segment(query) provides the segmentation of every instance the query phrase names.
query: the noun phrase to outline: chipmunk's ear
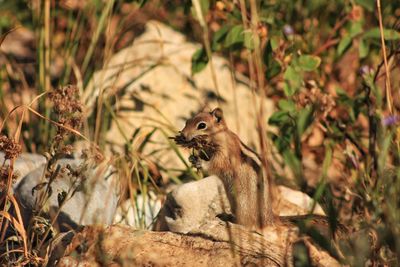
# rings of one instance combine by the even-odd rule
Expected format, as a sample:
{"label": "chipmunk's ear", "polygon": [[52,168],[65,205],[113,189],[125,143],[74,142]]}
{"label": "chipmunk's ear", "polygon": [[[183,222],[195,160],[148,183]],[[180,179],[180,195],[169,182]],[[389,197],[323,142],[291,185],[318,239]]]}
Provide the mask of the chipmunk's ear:
{"label": "chipmunk's ear", "polygon": [[216,118],[217,122],[220,122],[223,118],[223,113],[222,109],[218,108],[216,108],[211,112],[211,116],[212,115]]}

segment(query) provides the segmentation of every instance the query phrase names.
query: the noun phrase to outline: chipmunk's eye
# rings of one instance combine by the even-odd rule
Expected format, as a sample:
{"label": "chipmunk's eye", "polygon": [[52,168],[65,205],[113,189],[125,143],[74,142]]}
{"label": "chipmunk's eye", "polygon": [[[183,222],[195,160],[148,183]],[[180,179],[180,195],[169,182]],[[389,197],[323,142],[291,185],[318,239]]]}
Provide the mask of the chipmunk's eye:
{"label": "chipmunk's eye", "polygon": [[201,122],[197,125],[197,129],[199,130],[206,129],[207,125],[205,124],[207,123]]}

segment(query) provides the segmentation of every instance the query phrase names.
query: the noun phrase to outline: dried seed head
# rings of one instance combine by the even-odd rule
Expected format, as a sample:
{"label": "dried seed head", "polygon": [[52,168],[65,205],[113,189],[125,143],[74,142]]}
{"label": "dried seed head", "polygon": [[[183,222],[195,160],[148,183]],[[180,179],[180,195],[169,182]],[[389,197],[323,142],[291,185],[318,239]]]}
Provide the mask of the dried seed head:
{"label": "dried seed head", "polygon": [[57,132],[53,140],[58,144],[70,133],[65,127],[70,129],[79,130],[82,124],[83,118],[82,109],[83,111],[83,105],[80,103],[79,92],[78,88],[76,86],[68,85],[69,86],[60,87],[49,94],[49,98],[53,103],[53,108],[54,112],[58,115],[58,123],[64,126],[62,127],[57,127]]}
{"label": "dried seed head", "polygon": [[295,96],[295,101],[299,106],[304,107],[310,104],[316,106],[316,118],[319,120],[325,120],[329,113],[333,110],[336,105],[336,103],[333,96],[322,91],[313,84],[309,82],[309,88],[301,91],[298,95]]}
{"label": "dried seed head", "polygon": [[5,159],[9,160],[14,159],[15,159],[21,154],[22,150],[21,145],[19,144],[12,138],[7,137],[6,135],[0,134],[0,151],[5,153]]}
{"label": "dried seed head", "polygon": [[49,94],[49,99],[53,102],[54,106],[54,111],[59,114],[72,113],[78,112],[81,113],[82,111],[82,105],[79,100],[79,92],[77,87],[70,85],[66,85],[68,86],[60,87]]}
{"label": "dried seed head", "polygon": [[82,151],[81,158],[85,160],[91,159],[95,161],[97,163],[101,163],[105,158],[100,149],[97,145],[92,144],[90,147],[91,148],[83,149]]}

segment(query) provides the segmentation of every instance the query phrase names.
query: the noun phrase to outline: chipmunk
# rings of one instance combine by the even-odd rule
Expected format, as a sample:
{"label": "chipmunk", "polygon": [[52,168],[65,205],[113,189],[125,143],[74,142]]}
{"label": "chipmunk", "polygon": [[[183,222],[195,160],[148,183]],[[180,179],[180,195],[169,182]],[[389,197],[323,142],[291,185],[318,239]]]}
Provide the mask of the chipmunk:
{"label": "chipmunk", "polygon": [[[238,136],[229,129],[224,119],[223,112],[219,107],[210,112],[202,112],[196,115],[192,118],[186,121],[186,125],[174,139],[177,144],[186,147],[192,148],[198,152],[198,155],[192,155],[189,159],[193,165],[198,168],[200,167],[207,171],[211,175],[216,175],[222,180],[236,223],[247,227],[254,230],[261,230],[267,226],[277,224],[296,224],[305,220],[327,236],[334,234],[330,232],[330,226],[327,217],[313,214],[308,215],[278,216],[273,213],[270,191],[270,186],[267,177],[263,170],[261,160],[258,154],[243,143]],[[336,232],[341,235],[346,234],[348,229],[343,225],[338,222]]]}
{"label": "chipmunk", "polygon": [[260,158],[258,154],[244,144],[236,134],[229,130],[223,116],[223,112],[219,107],[210,112],[202,112],[187,121],[185,126],[181,132],[179,138],[175,138],[176,142],[181,145],[194,148],[199,151],[199,156],[190,157],[190,162],[198,168],[201,160],[201,167],[206,170],[209,174],[218,176],[222,181],[225,189],[234,215],[237,223],[253,229],[261,229],[274,223],[274,216],[271,203],[268,180],[263,172]]}

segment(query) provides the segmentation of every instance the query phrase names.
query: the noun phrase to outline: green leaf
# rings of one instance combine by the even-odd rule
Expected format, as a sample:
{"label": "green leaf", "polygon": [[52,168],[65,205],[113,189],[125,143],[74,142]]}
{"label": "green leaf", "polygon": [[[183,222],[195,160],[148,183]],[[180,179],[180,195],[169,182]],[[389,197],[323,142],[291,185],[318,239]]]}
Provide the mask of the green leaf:
{"label": "green leaf", "polygon": [[374,11],[375,5],[375,1],[373,0],[355,0],[356,3],[360,5],[366,9],[371,12]]}
{"label": "green leaf", "polygon": [[225,44],[224,42],[225,47],[230,47],[236,44],[240,44],[244,42],[244,35],[243,33],[244,29],[242,25],[237,25],[233,27],[232,27],[228,33],[225,39]]}
{"label": "green leaf", "polygon": [[270,42],[270,43],[272,50],[274,50],[278,48],[279,46],[279,41],[280,41],[278,37],[279,36],[272,36],[269,42]]}
{"label": "green leaf", "polygon": [[[383,29],[384,39],[387,40],[396,40],[400,39],[400,34],[398,31],[391,29]],[[380,33],[380,29],[377,27],[375,27],[368,31],[362,36],[365,38],[374,38],[376,39],[381,38]]]}
{"label": "green leaf", "polygon": [[344,37],[343,37],[339,43],[337,50],[337,55],[340,56],[345,52],[350,45],[352,41],[352,38],[350,36],[346,36]]}
{"label": "green leaf", "polygon": [[285,96],[289,97],[294,95],[297,92],[298,88],[298,87],[291,86],[288,82],[286,82],[283,87],[283,88],[285,95]]}
{"label": "green leaf", "polygon": [[208,59],[207,54],[204,48],[202,47],[195,52],[192,57],[192,61],[191,69],[192,75],[193,75],[201,71],[206,67],[208,63]]}
{"label": "green leaf", "polygon": [[361,59],[366,57],[368,55],[369,51],[369,45],[365,39],[364,41],[363,37],[361,40],[360,38],[359,49],[359,55]]}
{"label": "green leaf", "polygon": [[[209,10],[210,4],[209,0],[199,0],[200,4],[200,8],[203,16],[205,19],[207,15]],[[198,20],[198,18],[196,10],[192,2],[191,9],[192,16]]]}
{"label": "green leaf", "polygon": [[313,71],[317,69],[321,62],[321,58],[317,57],[319,56],[307,55],[301,55],[299,58],[299,66],[302,70],[307,71]]}
{"label": "green leaf", "polygon": [[226,25],[223,25],[218,31],[214,33],[212,41],[212,50],[215,51],[219,50],[224,41],[229,29],[230,28]]}
{"label": "green leaf", "polygon": [[328,170],[331,165],[332,161],[332,153],[333,155],[332,149],[330,145],[325,145],[325,156],[323,161],[322,170],[322,175],[321,180],[325,180],[325,179],[327,176]]}
{"label": "green leaf", "polygon": [[247,49],[252,50],[255,48],[255,40],[251,32],[244,32],[244,45]]}
{"label": "green leaf", "polygon": [[265,77],[269,80],[276,76],[280,73],[281,73],[282,69],[281,65],[280,64],[277,60],[273,59],[271,65],[267,66],[267,71],[266,69]]}
{"label": "green leaf", "polygon": [[353,38],[359,34],[363,32],[363,26],[361,22],[352,22],[350,25],[349,30],[349,34],[351,38]]}
{"label": "green leaf", "polygon": [[301,85],[302,81],[302,74],[295,70],[296,69],[292,66],[288,66],[284,74],[284,78],[286,82],[284,86],[284,91],[286,96],[291,96],[298,90]]}
{"label": "green leaf", "polygon": [[306,107],[299,112],[297,120],[297,130],[300,137],[302,136],[302,135],[305,131],[311,124],[313,120],[313,109],[310,107]]}
{"label": "green leaf", "polygon": [[287,150],[283,151],[282,155],[285,162],[290,168],[294,173],[296,177],[301,177],[302,171],[301,161],[298,158],[295,154],[291,149],[285,149]]}
{"label": "green leaf", "polygon": [[273,53],[272,44],[271,40],[269,40],[265,47],[263,56],[263,60],[264,64],[268,67],[272,62],[274,58],[273,57]]}
{"label": "green leaf", "polygon": [[263,60],[267,68],[266,71],[265,76],[267,79],[271,79],[277,75],[281,72],[282,68],[280,64],[273,56],[273,49],[272,47],[273,43],[270,39],[267,44],[264,51]]}
{"label": "green leaf", "polygon": [[282,125],[282,124],[287,122],[290,119],[289,114],[287,111],[278,111],[271,115],[271,116],[268,121],[269,124],[272,125],[278,125],[276,126]]}
{"label": "green leaf", "polygon": [[209,0],[200,0],[200,3],[204,18],[205,17],[206,17],[207,14],[210,6],[210,4]]}
{"label": "green leaf", "polygon": [[295,103],[293,101],[289,100],[281,99],[278,103],[279,108],[283,111],[289,111],[287,112],[295,111],[296,109]]}
{"label": "green leaf", "polygon": [[291,136],[287,135],[278,134],[280,135],[272,134],[271,139],[276,147],[280,153],[290,148],[290,144]]}

